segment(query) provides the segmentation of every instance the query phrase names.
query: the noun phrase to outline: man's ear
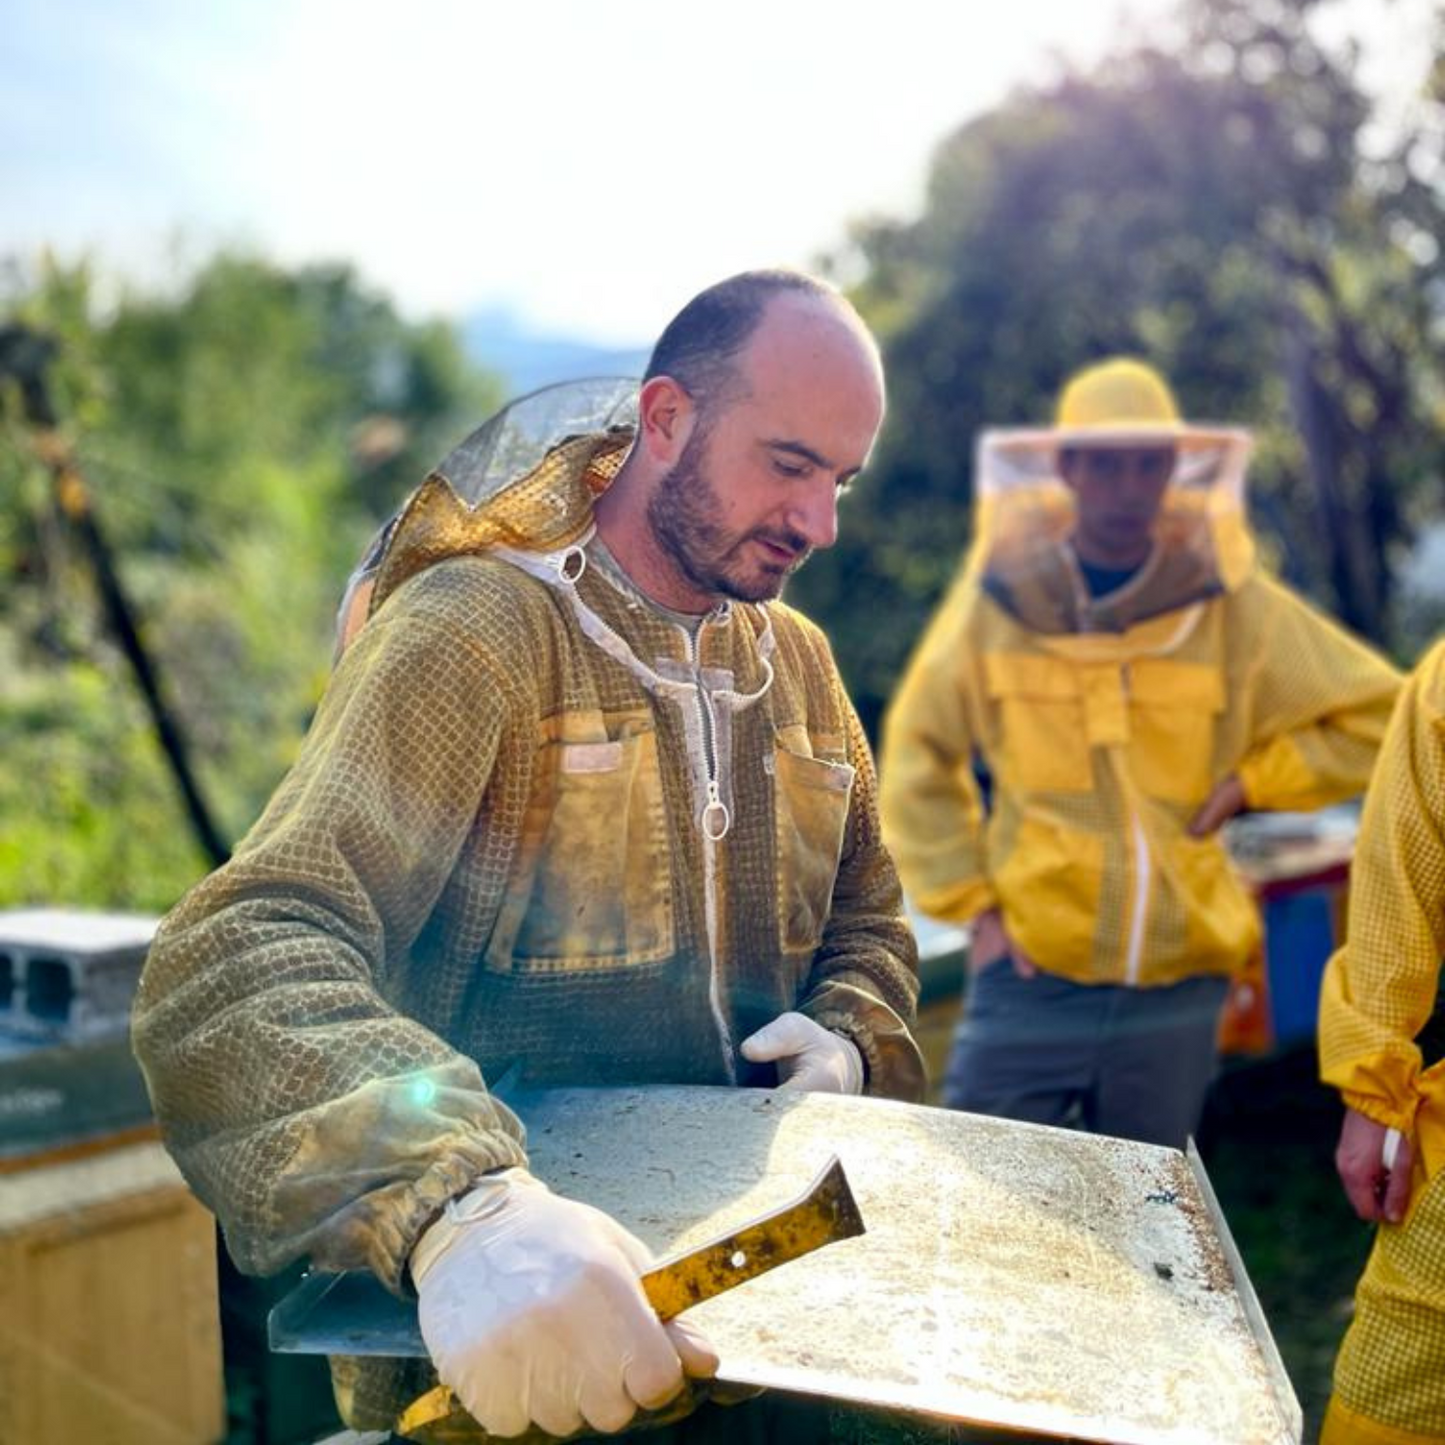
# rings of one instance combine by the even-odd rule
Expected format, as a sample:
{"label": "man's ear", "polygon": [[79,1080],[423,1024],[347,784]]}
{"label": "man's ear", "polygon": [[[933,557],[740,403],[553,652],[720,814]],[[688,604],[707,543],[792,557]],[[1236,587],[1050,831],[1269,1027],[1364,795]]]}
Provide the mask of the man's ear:
{"label": "man's ear", "polygon": [[691,396],[681,384],[669,376],[661,375],[652,378],[643,385],[639,395],[639,440],[652,460],[670,467],[679,459],[696,424],[697,408]]}

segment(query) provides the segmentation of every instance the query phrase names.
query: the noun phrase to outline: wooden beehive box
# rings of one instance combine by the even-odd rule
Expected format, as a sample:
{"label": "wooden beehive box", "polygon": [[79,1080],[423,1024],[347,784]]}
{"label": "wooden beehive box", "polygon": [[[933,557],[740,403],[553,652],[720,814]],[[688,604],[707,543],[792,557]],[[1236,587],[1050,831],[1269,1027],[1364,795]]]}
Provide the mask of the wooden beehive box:
{"label": "wooden beehive box", "polygon": [[192,1196],[160,1144],[145,1143],[0,1176],[0,1445],[52,1445],[65,1440],[88,1445],[209,1445],[225,1435],[225,1417],[213,1219]]}

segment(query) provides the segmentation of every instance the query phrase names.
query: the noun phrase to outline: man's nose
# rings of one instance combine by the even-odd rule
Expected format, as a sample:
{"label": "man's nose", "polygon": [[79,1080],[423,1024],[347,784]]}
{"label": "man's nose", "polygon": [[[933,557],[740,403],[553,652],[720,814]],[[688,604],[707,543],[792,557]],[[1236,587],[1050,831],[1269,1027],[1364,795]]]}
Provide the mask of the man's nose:
{"label": "man's nose", "polygon": [[824,478],[811,485],[796,499],[789,518],[790,526],[806,539],[809,547],[815,549],[831,547],[837,540],[837,487],[830,478]]}

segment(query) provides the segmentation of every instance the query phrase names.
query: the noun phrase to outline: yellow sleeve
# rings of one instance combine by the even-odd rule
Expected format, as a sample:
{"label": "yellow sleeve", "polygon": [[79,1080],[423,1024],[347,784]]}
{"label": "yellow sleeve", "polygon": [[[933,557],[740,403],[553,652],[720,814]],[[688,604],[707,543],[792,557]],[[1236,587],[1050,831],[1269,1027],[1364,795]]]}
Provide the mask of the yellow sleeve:
{"label": "yellow sleeve", "polygon": [[1441,1093],[1440,1066],[1423,1072],[1415,1037],[1435,1008],[1441,960],[1445,952],[1445,645],[1437,645],[1412,675],[1393,714],[1369,791],[1354,860],[1346,942],[1329,963],[1322,986],[1318,1032],[1322,1079],[1340,1090],[1349,1106],[1387,1126],[1410,1130],[1422,1097]]}
{"label": "yellow sleeve", "polygon": [[1237,616],[1252,653],[1244,692],[1250,712],[1250,735],[1255,741],[1237,768],[1249,807],[1280,810],[1310,810],[1358,795],[1366,785],[1400,685],[1400,674],[1385,658],[1273,580],[1262,576],[1238,599]]}
{"label": "yellow sleeve", "polygon": [[907,896],[925,913],[949,922],[964,923],[997,903],[988,875],[982,800],[972,770],[974,747],[979,738],[982,695],[975,669],[977,651],[968,635],[970,592],[956,589],[946,600],[917,649],[884,720],[880,760],[880,806],[885,843],[894,856]]}

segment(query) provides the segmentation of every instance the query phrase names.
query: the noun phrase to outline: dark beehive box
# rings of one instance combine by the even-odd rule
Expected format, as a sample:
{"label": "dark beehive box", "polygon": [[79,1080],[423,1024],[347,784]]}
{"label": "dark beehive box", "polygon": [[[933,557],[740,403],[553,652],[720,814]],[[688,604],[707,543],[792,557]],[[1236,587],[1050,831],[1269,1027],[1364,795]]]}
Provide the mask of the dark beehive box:
{"label": "dark beehive box", "polygon": [[67,909],[0,910],[0,1171],[27,1166],[30,1162],[113,1139],[122,1141],[151,1126],[151,1112],[143,1079],[129,1046],[129,1009],[156,922],[152,916]]}

